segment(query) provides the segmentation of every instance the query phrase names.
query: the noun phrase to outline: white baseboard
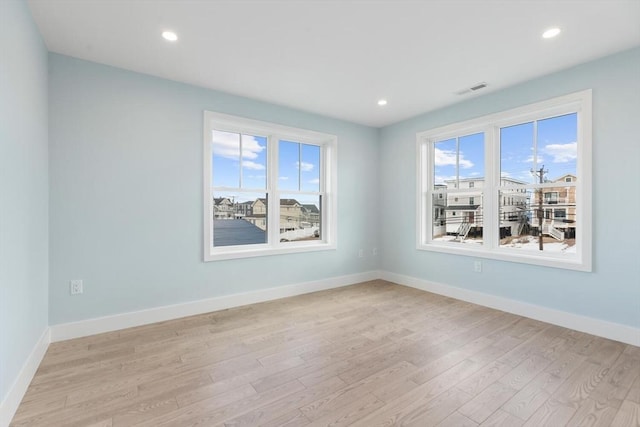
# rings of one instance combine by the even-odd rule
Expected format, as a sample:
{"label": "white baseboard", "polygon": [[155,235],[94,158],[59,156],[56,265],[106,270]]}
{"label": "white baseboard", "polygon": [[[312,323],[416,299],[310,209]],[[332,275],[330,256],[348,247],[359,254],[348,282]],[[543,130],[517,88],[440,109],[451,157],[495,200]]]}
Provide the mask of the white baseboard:
{"label": "white baseboard", "polygon": [[633,345],[640,346],[640,329],[625,325],[562,311],[479,292],[443,284],[436,283],[413,277],[390,272],[382,271],[381,278],[391,282],[442,295],[484,306],[545,322]]}
{"label": "white baseboard", "polygon": [[54,342],[143,325],[235,307],[303,294],[340,287],[377,279],[381,276],[379,271],[368,272],[342,276],[261,290],[218,297],[178,304],[107,316],[51,326],[51,341]]}
{"label": "white baseboard", "polygon": [[39,340],[38,340],[31,353],[25,362],[16,379],[10,388],[6,397],[0,404],[0,427],[10,426],[9,425],[25,394],[31,381],[35,374],[48,348],[50,341],[50,329],[46,328]]}

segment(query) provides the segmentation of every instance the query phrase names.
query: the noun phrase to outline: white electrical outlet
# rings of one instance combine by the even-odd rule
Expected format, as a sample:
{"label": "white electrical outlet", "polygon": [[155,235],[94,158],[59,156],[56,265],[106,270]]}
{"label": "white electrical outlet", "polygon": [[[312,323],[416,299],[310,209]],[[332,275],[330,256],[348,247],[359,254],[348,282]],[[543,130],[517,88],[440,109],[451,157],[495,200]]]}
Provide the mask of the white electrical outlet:
{"label": "white electrical outlet", "polygon": [[358,258],[362,258],[364,257],[364,253],[363,249],[359,249],[358,254]]}
{"label": "white electrical outlet", "polygon": [[474,264],[474,271],[478,273],[482,272],[482,261],[475,261]]}
{"label": "white electrical outlet", "polygon": [[374,247],[372,250],[372,254],[373,256],[377,256],[378,254],[378,249]]}
{"label": "white electrical outlet", "polygon": [[69,282],[70,288],[70,294],[73,295],[82,294],[83,292],[83,281],[81,280],[72,280]]}

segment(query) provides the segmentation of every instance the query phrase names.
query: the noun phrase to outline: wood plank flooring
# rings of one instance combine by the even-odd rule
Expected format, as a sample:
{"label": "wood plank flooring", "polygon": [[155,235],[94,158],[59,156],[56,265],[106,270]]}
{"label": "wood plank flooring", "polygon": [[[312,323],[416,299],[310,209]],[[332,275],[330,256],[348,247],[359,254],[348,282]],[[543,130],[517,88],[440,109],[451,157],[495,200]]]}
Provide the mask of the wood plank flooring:
{"label": "wood plank flooring", "polygon": [[640,426],[640,348],[382,281],[372,282],[51,344],[13,420],[12,426],[311,426],[572,426]]}

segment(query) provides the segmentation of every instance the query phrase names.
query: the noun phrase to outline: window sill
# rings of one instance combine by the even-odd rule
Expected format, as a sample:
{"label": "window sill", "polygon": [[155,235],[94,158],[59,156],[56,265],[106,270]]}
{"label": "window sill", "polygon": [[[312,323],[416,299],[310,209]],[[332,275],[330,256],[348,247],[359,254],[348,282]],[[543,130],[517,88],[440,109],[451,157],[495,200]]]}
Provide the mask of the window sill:
{"label": "window sill", "polygon": [[276,247],[273,247],[265,245],[259,248],[254,247],[249,249],[234,247],[228,247],[210,251],[209,253],[205,252],[204,262],[215,261],[237,259],[277,255],[297,253],[301,253],[332,250],[337,250],[336,244],[311,242],[313,243],[293,243]]}
{"label": "window sill", "polygon": [[443,244],[418,244],[417,250],[437,252],[481,258],[492,259],[502,261],[513,262],[578,271],[591,272],[592,268],[590,263],[582,260],[577,256],[571,259],[562,258],[551,255],[542,256],[523,253],[516,253],[511,249],[502,248],[491,250],[483,248],[465,247],[461,247]]}

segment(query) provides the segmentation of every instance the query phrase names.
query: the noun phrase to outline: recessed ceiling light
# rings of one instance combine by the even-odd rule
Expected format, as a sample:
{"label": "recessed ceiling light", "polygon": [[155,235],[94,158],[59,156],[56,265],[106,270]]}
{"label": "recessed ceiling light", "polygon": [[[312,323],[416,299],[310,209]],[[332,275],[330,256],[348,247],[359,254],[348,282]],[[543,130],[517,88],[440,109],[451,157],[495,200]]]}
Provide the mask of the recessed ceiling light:
{"label": "recessed ceiling light", "polygon": [[546,39],[552,38],[557,36],[561,31],[559,28],[555,27],[553,28],[547,29],[547,30],[543,32],[542,37]]}
{"label": "recessed ceiling light", "polygon": [[167,40],[170,41],[177,41],[178,37],[176,33],[171,31],[165,31],[162,33],[162,37]]}
{"label": "recessed ceiling light", "polygon": [[376,103],[380,106],[384,106],[387,105],[387,100],[385,99],[381,99]]}

